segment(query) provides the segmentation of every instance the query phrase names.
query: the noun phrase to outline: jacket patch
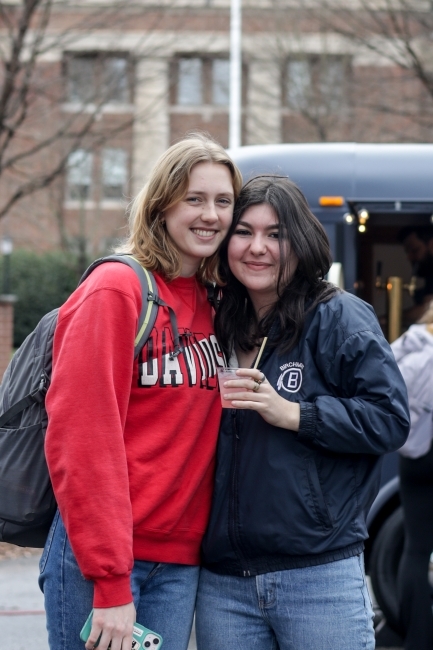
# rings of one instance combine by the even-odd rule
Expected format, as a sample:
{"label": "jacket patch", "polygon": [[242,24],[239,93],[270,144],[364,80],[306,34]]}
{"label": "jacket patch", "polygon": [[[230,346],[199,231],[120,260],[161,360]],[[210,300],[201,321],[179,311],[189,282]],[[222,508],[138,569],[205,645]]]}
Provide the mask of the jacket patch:
{"label": "jacket patch", "polygon": [[284,390],[290,393],[297,393],[301,387],[303,378],[302,372],[304,365],[298,362],[292,362],[280,367],[281,373],[277,382],[277,387],[278,391]]}

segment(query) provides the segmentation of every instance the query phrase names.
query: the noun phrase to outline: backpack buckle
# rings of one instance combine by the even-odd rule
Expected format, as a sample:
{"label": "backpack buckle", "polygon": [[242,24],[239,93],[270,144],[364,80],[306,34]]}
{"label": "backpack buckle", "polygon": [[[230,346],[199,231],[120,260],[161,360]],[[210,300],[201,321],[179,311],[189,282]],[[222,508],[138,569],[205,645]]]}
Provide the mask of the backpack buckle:
{"label": "backpack buckle", "polygon": [[44,399],[48,389],[48,378],[46,374],[42,373],[40,378],[40,382],[38,387],[31,395],[32,399],[36,402],[41,403]]}
{"label": "backpack buckle", "polygon": [[183,350],[181,346],[176,346],[174,351],[170,352],[169,354],[169,358],[171,361],[180,354]]}

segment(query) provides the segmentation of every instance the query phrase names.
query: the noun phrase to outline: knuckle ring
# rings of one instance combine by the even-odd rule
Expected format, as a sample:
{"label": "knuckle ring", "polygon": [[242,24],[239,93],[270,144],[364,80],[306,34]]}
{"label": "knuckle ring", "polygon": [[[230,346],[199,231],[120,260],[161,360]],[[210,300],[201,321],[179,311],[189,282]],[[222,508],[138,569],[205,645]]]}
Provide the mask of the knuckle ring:
{"label": "knuckle ring", "polygon": [[254,391],[252,392],[257,392],[259,389],[262,382],[260,382],[256,380],[254,380],[254,383],[255,385],[252,390]]}

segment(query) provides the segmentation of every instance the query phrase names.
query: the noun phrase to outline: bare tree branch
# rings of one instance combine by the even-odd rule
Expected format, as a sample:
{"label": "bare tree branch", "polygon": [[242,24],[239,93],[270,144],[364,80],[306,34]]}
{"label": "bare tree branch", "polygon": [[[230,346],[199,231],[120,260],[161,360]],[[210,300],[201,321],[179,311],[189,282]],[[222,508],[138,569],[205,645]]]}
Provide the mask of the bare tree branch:
{"label": "bare tree branch", "polygon": [[[143,5],[129,0],[115,0],[99,5],[84,5],[78,12],[76,3],[65,0],[26,0],[15,5],[0,1],[0,181],[4,190],[0,193],[0,221],[20,201],[34,192],[48,187],[57,179],[63,180],[71,153],[80,148],[98,148],[122,133],[131,129],[136,120],[143,121],[158,109],[156,103],[139,112],[131,106],[110,121],[106,117],[106,107],[110,102],[111,83],[95,85],[94,94],[76,104],[65,103],[65,84],[64,69],[67,64],[67,57],[92,56],[103,62],[105,56],[113,56],[113,44],[105,43],[107,27],[117,31],[135,24],[135,16],[143,17]],[[156,5],[146,12],[146,28],[135,40],[135,50],[140,57],[148,51],[154,57],[164,45],[156,46],[152,37],[164,22],[166,11]],[[85,40],[99,32],[102,36],[100,54],[88,53]],[[58,61],[50,64],[51,71],[44,75],[44,61]],[[170,17],[172,33],[175,33],[176,12]],[[184,21],[186,12],[182,10],[178,15],[179,24]],[[67,10],[67,21],[60,20]],[[104,63],[98,63],[101,75]],[[52,71],[57,64],[58,74]]]}
{"label": "bare tree branch", "polygon": [[329,28],[354,43],[367,49],[400,68],[412,71],[425,87],[429,94],[433,96],[433,86],[432,63],[421,56],[421,49],[417,43],[432,44],[433,20],[433,10],[423,12],[419,7],[415,8],[414,3],[409,3],[404,0],[387,0],[385,7],[377,2],[366,0],[359,0],[360,10],[348,10],[346,3],[324,0],[315,7],[324,18]]}

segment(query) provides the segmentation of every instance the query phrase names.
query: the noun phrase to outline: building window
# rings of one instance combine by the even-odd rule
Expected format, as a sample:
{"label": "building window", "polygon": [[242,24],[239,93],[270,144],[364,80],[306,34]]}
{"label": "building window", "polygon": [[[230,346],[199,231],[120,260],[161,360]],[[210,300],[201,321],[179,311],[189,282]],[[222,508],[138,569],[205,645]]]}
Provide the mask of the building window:
{"label": "building window", "polygon": [[229,105],[230,75],[230,62],[226,59],[214,59],[212,62],[212,103],[216,105],[225,106]]}
{"label": "building window", "polygon": [[228,59],[220,58],[204,58],[195,57],[191,58],[179,58],[176,62],[176,86],[177,90],[174,103],[178,105],[189,106],[210,105],[223,106],[227,106],[229,102],[229,63]]}
{"label": "building window", "polygon": [[347,81],[347,65],[345,60],[340,57],[334,57],[326,60],[326,63],[321,67],[320,82],[319,81],[321,95],[326,99],[330,108],[335,111],[345,103],[345,88]]}
{"label": "building window", "polygon": [[310,98],[311,86],[311,73],[309,61],[304,59],[305,60],[292,60],[288,62],[287,77],[287,101],[290,107],[296,110],[302,110],[308,102]]}
{"label": "building window", "polygon": [[102,150],[102,195],[104,199],[122,199],[125,194],[128,175],[128,156],[125,150],[118,148],[106,148]]}
{"label": "building window", "polygon": [[177,103],[180,105],[199,105],[203,103],[202,74],[202,60],[198,58],[183,58],[178,60],[178,74],[177,97]]}
{"label": "building window", "polygon": [[82,149],[78,149],[70,154],[68,158],[67,177],[67,199],[83,201],[89,199],[91,194],[93,158],[92,153]]}
{"label": "building window", "polygon": [[316,55],[309,57],[292,59],[287,62],[286,87],[286,103],[294,111],[326,110],[328,112],[335,112],[346,103],[346,89],[348,78],[348,61],[344,57],[324,55],[322,56]]}
{"label": "building window", "polygon": [[[67,169],[67,184],[66,199],[72,201],[86,201],[113,200],[118,201],[123,199],[127,191],[128,177],[128,152],[121,148],[108,147],[92,152],[82,149],[76,150],[69,155]],[[100,182],[93,186],[95,175],[100,178]],[[100,177],[98,172],[100,169]]]}
{"label": "building window", "polygon": [[95,57],[83,56],[71,58],[68,62],[68,73],[67,77],[68,85],[68,100],[72,102],[88,103],[94,100],[95,87],[96,83],[96,74]]}
{"label": "building window", "polygon": [[102,60],[103,78],[103,87],[107,94],[107,101],[114,103],[127,103],[130,101],[128,63],[128,59],[124,57],[107,57]]}
{"label": "building window", "polygon": [[131,101],[130,65],[127,57],[119,55],[87,54],[85,55],[71,55],[67,57],[65,66],[67,81],[67,97],[69,102],[78,103],[127,103]]}

